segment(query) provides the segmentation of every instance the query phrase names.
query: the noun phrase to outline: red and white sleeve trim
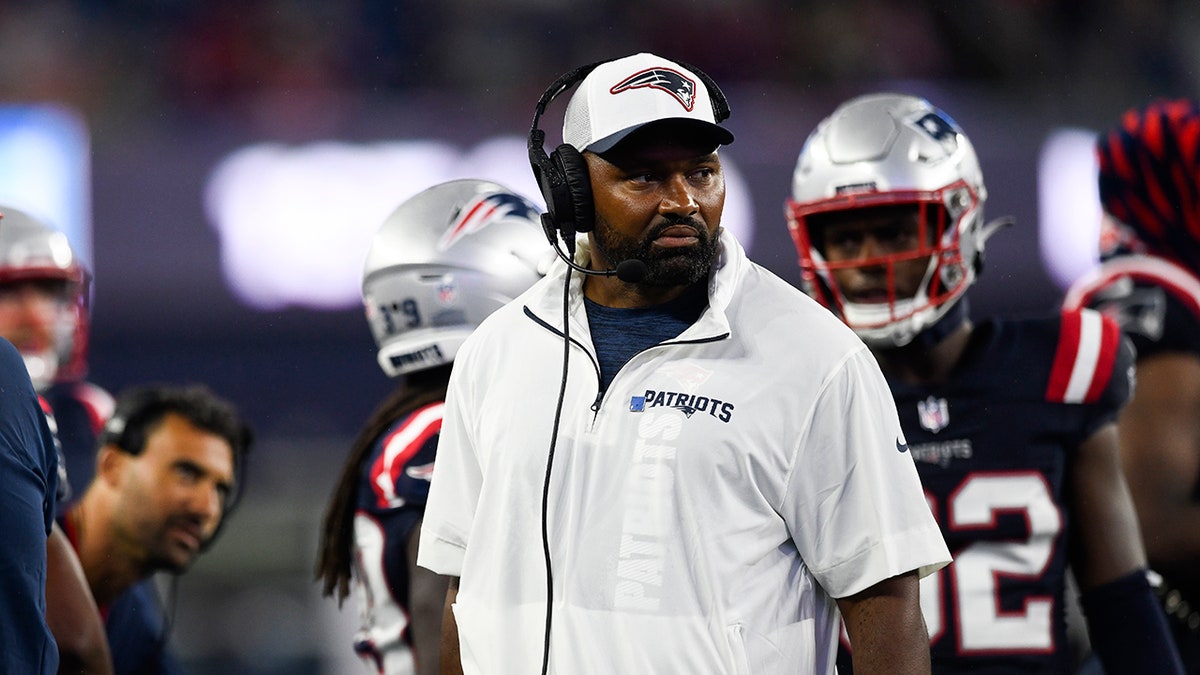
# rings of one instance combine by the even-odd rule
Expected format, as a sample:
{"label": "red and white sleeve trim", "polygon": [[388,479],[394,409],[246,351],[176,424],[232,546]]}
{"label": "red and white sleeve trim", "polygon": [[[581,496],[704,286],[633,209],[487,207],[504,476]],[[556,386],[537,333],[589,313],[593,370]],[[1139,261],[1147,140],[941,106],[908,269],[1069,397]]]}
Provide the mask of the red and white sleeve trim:
{"label": "red and white sleeve trim", "polygon": [[1110,380],[1119,347],[1121,334],[1116,322],[1091,309],[1063,311],[1059,340],[1045,396],[1048,401],[1074,404],[1095,402],[1099,400]]}

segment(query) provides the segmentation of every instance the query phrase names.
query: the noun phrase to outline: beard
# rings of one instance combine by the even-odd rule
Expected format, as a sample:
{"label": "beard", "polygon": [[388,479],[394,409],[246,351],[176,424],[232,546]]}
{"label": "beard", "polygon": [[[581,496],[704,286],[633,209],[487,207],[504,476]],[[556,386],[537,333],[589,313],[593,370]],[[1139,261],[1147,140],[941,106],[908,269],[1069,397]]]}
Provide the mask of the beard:
{"label": "beard", "polygon": [[[656,287],[670,287],[691,285],[707,279],[718,250],[719,239],[698,221],[688,217],[666,216],[664,221],[651,228],[639,238],[621,236],[602,216],[596,214],[597,224],[593,231],[593,246],[614,267],[621,262],[632,259],[640,260],[646,264],[647,272],[640,285]],[[664,230],[677,225],[687,225],[695,230],[698,241],[694,246],[675,248],[656,248],[653,243]]]}
{"label": "beard", "polygon": [[148,571],[163,571],[177,575],[186,572],[205,549],[212,538],[211,534],[199,533],[199,548],[194,550],[174,540],[172,528],[183,525],[190,520],[184,516],[173,516],[163,523],[157,533],[149,539],[146,545],[147,557],[144,564]]}

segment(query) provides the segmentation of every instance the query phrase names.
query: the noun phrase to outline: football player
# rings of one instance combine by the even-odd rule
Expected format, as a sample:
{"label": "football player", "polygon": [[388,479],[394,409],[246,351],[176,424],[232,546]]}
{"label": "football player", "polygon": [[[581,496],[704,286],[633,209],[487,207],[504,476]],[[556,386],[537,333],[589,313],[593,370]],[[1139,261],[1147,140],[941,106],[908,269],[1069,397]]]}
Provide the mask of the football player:
{"label": "football player", "polygon": [[90,483],[94,470],[97,436],[114,408],[113,397],[107,391],[85,379],[91,277],[63,234],[16,207],[0,206],[0,336],[12,342],[21,353],[34,386],[52,410],[66,463],[65,470],[71,484],[81,489]]}
{"label": "football player", "polygon": [[1200,103],[1193,100],[1157,100],[1142,108],[1129,110],[1115,127],[1098,137],[1099,189],[1105,215],[1102,226],[1100,266],[1072,286],[1064,302],[1068,312],[1088,305],[1117,320],[1137,349],[1138,389],[1119,419],[1122,461],[1138,513],[1150,566],[1163,577],[1160,594],[1188,673],[1200,673]]}
{"label": "football player", "polygon": [[876,93],[844,102],[810,134],[799,155],[787,208],[790,230],[799,252],[803,286],[807,292],[843,319],[871,348],[891,386],[907,441],[896,448],[911,455],[955,562],[922,582],[922,607],[929,633],[934,672],[1069,672],[1075,667],[1065,632],[1064,595],[1068,564],[1078,579],[1092,640],[1107,673],[1179,672],[1178,660],[1150,586],[1136,518],[1119,464],[1116,416],[1132,388],[1132,352],[1114,322],[1091,310],[1073,310],[1045,319],[971,321],[965,297],[981,268],[985,241],[1006,221],[984,222],[983,209],[987,194],[976,152],[956,122],[922,98]]}
{"label": "football player", "polygon": [[362,622],[353,646],[370,672],[385,675],[437,673],[446,578],[416,565],[417,544],[434,462],[450,368],[459,346],[483,319],[539,279],[553,254],[541,227],[538,207],[498,184],[477,180],[455,180],[431,187],[398,206],[377,232],[364,266],[362,294],[367,320],[378,349],[378,363],[388,377],[402,378],[395,392],[378,406],[354,442],[325,515],[317,571],[325,595],[336,595],[339,605],[354,587]]}
{"label": "football player", "polygon": [[[111,397],[99,387],[80,382],[55,386],[61,352],[74,360],[74,372],[82,375],[82,340],[75,340],[76,331],[86,332],[86,304],[82,298],[87,279],[64,236],[15,208],[0,205],[0,337],[14,344],[23,361],[25,373],[38,393],[38,398],[58,459],[55,501],[55,513],[63,513],[72,494],[67,456],[71,456],[75,472],[91,476],[95,453],[94,440],[102,419],[111,409]],[[112,660],[101,617],[78,559],[60,525],[52,522],[46,545],[45,618],[57,644],[62,672],[112,674]],[[83,392],[94,390],[91,406],[69,395],[76,385]],[[61,427],[51,401],[57,401],[67,427]],[[95,418],[77,415],[80,410],[96,410]],[[71,445],[63,445],[64,434]]]}

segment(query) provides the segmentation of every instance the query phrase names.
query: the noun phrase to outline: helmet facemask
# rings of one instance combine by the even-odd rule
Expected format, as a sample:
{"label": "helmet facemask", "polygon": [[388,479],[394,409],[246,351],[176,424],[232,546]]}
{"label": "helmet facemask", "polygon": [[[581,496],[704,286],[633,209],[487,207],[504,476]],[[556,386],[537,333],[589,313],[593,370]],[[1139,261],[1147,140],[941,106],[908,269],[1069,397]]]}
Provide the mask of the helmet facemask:
{"label": "helmet facemask", "polygon": [[[938,321],[963,294],[975,275],[964,262],[962,233],[973,229],[963,220],[976,220],[978,201],[968,185],[961,182],[930,193],[907,192],[854,194],[802,205],[789,199],[788,208],[789,227],[800,257],[802,279],[806,292],[837,314],[869,345],[885,347],[901,346]],[[849,224],[864,217],[912,218],[916,227],[913,245],[865,257],[831,260],[825,239],[827,228],[837,222]],[[854,289],[845,289],[837,280],[838,272],[857,268],[875,292],[868,301],[854,301]],[[924,261],[923,270],[915,284],[898,284],[898,269],[911,268],[914,261]],[[891,231],[892,225],[884,225],[883,231]]]}

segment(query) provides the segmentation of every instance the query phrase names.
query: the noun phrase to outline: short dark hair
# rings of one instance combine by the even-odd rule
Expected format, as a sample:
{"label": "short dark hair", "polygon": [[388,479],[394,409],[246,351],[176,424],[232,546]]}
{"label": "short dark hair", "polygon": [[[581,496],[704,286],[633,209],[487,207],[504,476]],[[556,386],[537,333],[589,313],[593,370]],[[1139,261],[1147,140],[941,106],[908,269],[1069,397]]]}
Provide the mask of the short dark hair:
{"label": "short dark hair", "polygon": [[123,452],[137,456],[144,450],[148,438],[168,414],[177,414],[194,426],[224,439],[232,448],[235,471],[235,484],[228,502],[235,503],[241,491],[244,464],[254,440],[253,430],[241,417],[233,404],[215,394],[205,386],[196,384],[186,385],[148,384],[122,390],[117,399],[114,413],[105,424],[98,438],[98,447],[113,445]]}

